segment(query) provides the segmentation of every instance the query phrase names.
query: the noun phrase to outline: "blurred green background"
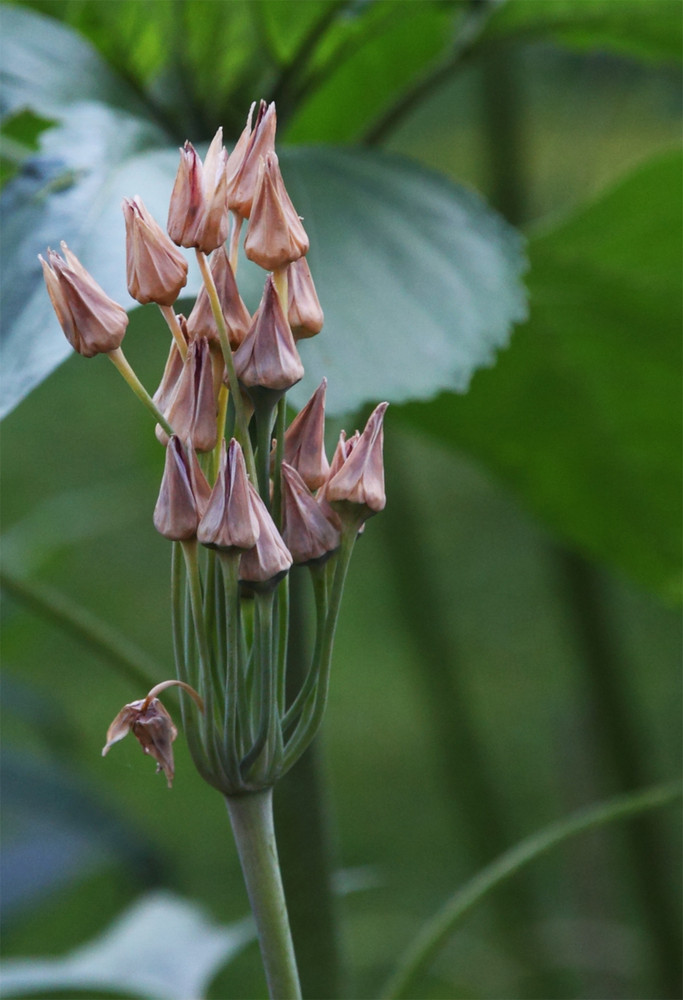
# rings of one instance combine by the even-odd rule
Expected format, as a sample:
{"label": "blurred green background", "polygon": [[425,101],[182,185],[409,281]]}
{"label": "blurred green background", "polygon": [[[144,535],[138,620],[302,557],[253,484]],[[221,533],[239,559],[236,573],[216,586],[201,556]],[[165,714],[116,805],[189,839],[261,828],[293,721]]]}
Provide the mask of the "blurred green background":
{"label": "blurred green background", "polygon": [[[354,555],[337,642],[331,698],[316,753],[332,869],[343,971],[336,996],[372,997],[421,924],[459,884],[508,845],[579,806],[680,773],[679,463],[680,169],[675,153],[680,130],[681,76],[666,25],[681,22],[678,3],[619,0],[621,28],[582,23],[577,8],[599,11],[601,4],[509,2],[451,68],[380,143],[476,189],[530,237],[530,323],[518,328],[495,368],[475,375],[469,394],[391,407],[386,427],[387,510],[369,523]],[[131,740],[102,762],[99,753],[108,724],[124,702],[143,695],[98,656],[10,593],[3,602],[3,956],[61,955],[97,935],[141,893],[162,886],[195,902],[219,924],[238,920],[248,908],[223,802],[194,772],[181,735],[176,744],[176,781],[171,794]],[[146,416],[106,364],[73,356],[3,421],[3,563],[8,573],[54,588],[121,631],[173,675],[169,612],[169,546],[150,526],[163,458]],[[441,953],[421,987],[420,998],[679,997],[680,825],[673,809],[647,819],[583,837],[541,860],[477,910]],[[156,29],[161,0],[133,5],[148,12],[147,63],[142,38],[126,49],[126,3],[120,7],[118,42],[106,34],[112,3],[27,3],[86,32],[108,59],[131,79],[164,74]],[[403,94],[442,59],[436,46],[418,71],[383,57],[381,31],[344,70],[352,83],[333,94],[338,103],[366,92]],[[151,310],[135,311],[125,344],[144,384],[155,386],[167,351],[160,321]],[[379,115],[334,136],[322,97],[285,121],[283,141],[359,141]],[[208,996],[222,1000],[264,995],[257,948],[252,944],[213,979]],[[211,90],[198,74],[195,140],[209,139],[228,97]],[[406,1],[402,14],[407,39],[428,7],[456,20],[477,6]],[[191,11],[198,24],[221,8],[227,23],[241,5],[196,2]],[[563,217],[603,198],[601,215],[564,228]],[[659,49],[641,29],[643,16],[662,24]],[[27,142],[28,127],[14,116],[4,134]],[[496,42],[497,16],[511,19],[507,44]],[[641,170],[623,195],[610,193],[632,169]],[[561,14],[572,30],[563,38],[553,21]],[[278,814],[289,825],[284,784]],[[294,12],[317,5],[280,1]],[[363,415],[352,415],[343,423],[351,432]]]}

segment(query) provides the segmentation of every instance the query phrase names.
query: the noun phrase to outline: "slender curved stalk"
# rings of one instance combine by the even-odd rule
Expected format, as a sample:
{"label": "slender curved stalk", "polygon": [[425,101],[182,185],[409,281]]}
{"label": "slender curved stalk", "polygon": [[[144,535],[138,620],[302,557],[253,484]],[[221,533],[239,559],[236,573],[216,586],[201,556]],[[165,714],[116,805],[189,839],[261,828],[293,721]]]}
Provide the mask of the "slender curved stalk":
{"label": "slender curved stalk", "polygon": [[28,582],[19,578],[5,567],[0,574],[0,586],[13,598],[38,615],[49,620],[56,626],[87,646],[99,655],[137,688],[145,689],[163,674],[163,669],[125,637],[117,632],[86,609],[81,607],[57,591],[42,584]]}
{"label": "slender curved stalk", "polygon": [[319,673],[316,687],[309,697],[309,705],[304,707],[299,723],[285,750],[283,771],[287,771],[300,756],[316,734],[323,718],[328,692],[334,639],[343,593],[344,585],[353,548],[357,537],[358,524],[346,526],[342,534],[341,545],[335,568],[335,572],[321,646]]}
{"label": "slender curved stalk", "polygon": [[303,683],[294,700],[284,715],[282,722],[283,733],[293,725],[312,691],[317,680],[327,615],[327,597],[325,583],[325,572],[324,567],[310,567],[314,591],[316,610],[316,630],[314,648],[310,666]]}
{"label": "slender curved stalk", "polygon": [[656,808],[672,804],[682,798],[680,783],[652,787],[645,790],[617,797],[580,810],[528,837],[504,853],[453,894],[432,919],[425,925],[413,944],[405,953],[396,971],[381,992],[381,1000],[397,1000],[402,997],[415,995],[415,983],[453,931],[471,910],[494,890],[536,859],[575,836]]}
{"label": "slender curved stalk", "polygon": [[188,348],[175,312],[172,306],[159,305],[159,308],[173,336],[182,359],[185,360],[187,356]]}
{"label": "slender curved stalk", "polygon": [[242,678],[239,579],[239,567],[240,555],[239,551],[235,553],[223,552],[219,554],[223,576],[226,626],[226,663],[224,733],[224,744],[230,760],[237,760],[242,753],[238,711],[238,706],[242,700],[240,689]]}
{"label": "slender curved stalk", "polygon": [[273,717],[277,711],[276,683],[272,652],[273,591],[263,594],[255,594],[256,621],[255,626],[255,645],[257,652],[257,665],[260,682],[260,693],[258,701],[260,706],[259,726],[254,743],[243,759],[240,768],[242,776],[246,778],[250,769],[266,746],[272,733],[273,725]]}
{"label": "slender curved stalk", "polygon": [[262,958],[271,1000],[301,1000],[299,979],[280,872],[274,831],[272,805],[272,787],[262,791],[225,797],[250,902],[256,922]]}
{"label": "slender curved stalk", "polygon": [[137,397],[150,411],[160,425],[170,437],[174,434],[173,429],[156,405],[152,398],[139,380],[120,347],[107,353],[107,355]]}

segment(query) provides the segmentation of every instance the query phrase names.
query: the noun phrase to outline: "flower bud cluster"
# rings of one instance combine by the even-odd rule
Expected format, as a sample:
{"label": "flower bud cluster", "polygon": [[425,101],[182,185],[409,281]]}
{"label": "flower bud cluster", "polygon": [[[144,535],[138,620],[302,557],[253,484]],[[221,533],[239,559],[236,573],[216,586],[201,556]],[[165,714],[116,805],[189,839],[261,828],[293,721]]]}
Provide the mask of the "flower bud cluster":
{"label": "flower bud cluster", "polygon": [[[180,564],[174,556],[174,605],[177,663],[180,687],[194,692],[207,707],[193,738],[193,724],[185,718],[193,755],[201,774],[227,794],[267,786],[300,755],[317,728],[327,683],[315,678],[327,672],[344,577],[353,544],[365,521],[386,503],[382,454],[384,402],[373,411],[362,433],[342,434],[330,463],[325,452],[325,379],[287,429],[283,395],[305,375],[297,344],[321,332],[324,317],[306,258],[310,241],[284,185],[275,148],[276,108],[263,102],[252,106],[245,129],[228,157],[219,127],[203,161],[190,142],[185,142],[171,196],[166,233],[151,216],[139,196],[123,199],[129,294],[141,304],[157,303],[174,333],[161,382],[148,404],[157,417],[157,437],[166,449],[163,476],[153,516],[154,527],[182,553]],[[128,319],[124,309],[108,297],[64,243],[61,256],[50,249],[42,262],[48,291],[63,331],[82,355],[119,354]],[[272,629],[287,627],[273,612],[273,601],[293,565],[308,566],[318,594],[320,661],[311,667],[309,686],[282,717],[283,706],[268,690],[284,691],[285,648]],[[171,745],[177,732],[157,698],[127,704],[110,728],[105,750],[131,730],[172,782],[173,772]],[[261,300],[253,316],[240,296],[236,276],[240,229],[245,220],[244,254],[267,272]],[[194,248],[205,282],[187,318],[174,309],[186,281],[188,267],[181,248]],[[256,612],[252,633],[242,626],[242,602],[254,599]],[[262,679],[245,682],[250,670]],[[184,584],[177,574],[184,564]]]}

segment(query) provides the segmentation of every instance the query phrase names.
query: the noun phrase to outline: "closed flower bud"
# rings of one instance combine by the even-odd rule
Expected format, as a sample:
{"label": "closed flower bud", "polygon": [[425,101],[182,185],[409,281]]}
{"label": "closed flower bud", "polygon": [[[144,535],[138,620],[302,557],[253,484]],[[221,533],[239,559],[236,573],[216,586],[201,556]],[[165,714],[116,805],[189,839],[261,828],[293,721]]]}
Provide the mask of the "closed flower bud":
{"label": "closed flower bud", "polygon": [[[251,317],[239,293],[228,255],[224,247],[220,247],[212,253],[210,266],[228,333],[231,348],[235,350],[245,338],[251,324]],[[219,336],[206,288],[203,284],[187,322],[191,338],[205,337],[219,344]]]}
{"label": "closed flower bud", "polygon": [[165,414],[168,421],[179,436],[184,440],[189,440],[195,449],[202,452],[212,451],[218,440],[216,395],[211,354],[207,338],[201,338],[189,343],[188,352],[174,394]]}
{"label": "closed flower bud", "polygon": [[[172,339],[168,357],[160,383],[152,398],[157,407],[165,414],[177,388],[177,384],[183,369],[183,360],[175,340]],[[181,314],[177,316],[181,331],[185,337],[186,342],[188,341],[186,320]],[[167,442],[165,438],[163,443]]]}
{"label": "closed flower bud", "polygon": [[284,314],[272,275],[269,274],[259,309],[247,336],[234,355],[235,370],[239,379],[247,388],[262,387],[284,392],[303,377],[304,371],[288,322]]}
{"label": "closed flower bud", "polygon": [[244,247],[246,256],[266,270],[271,271],[281,268],[305,255],[310,247],[308,237],[287,193],[280,171],[277,155],[272,151],[260,163],[255,192]]}
{"label": "closed flower bud", "polygon": [[110,352],[120,347],[128,324],[128,316],[124,308],[108,297],[63,241],[61,247],[64,257],[48,248],[48,262],[39,255],[48,292],[59,322],[69,342],[76,351],[86,357]]}
{"label": "closed flower bud", "polygon": [[249,549],[256,544],[259,534],[259,522],[254,512],[250,498],[249,485],[242,449],[236,440],[232,439],[228,450],[223,442],[218,476],[212,490],[197,533],[198,540],[208,547],[228,550]]}
{"label": "closed flower bud", "polygon": [[349,504],[359,508],[353,515],[356,519],[360,516],[364,519],[382,510],[386,503],[383,462],[383,419],[388,403],[378,404],[370,417],[363,432],[337,472],[331,475],[325,487],[325,499],[341,513],[348,509]]}
{"label": "closed flower bud", "polygon": [[209,148],[204,165],[191,143],[187,142],[180,151],[181,156],[179,168],[171,197],[167,227],[170,238],[179,246],[195,247],[208,254],[224,243],[227,237],[229,225],[229,216],[226,198],[226,169],[227,157],[222,145],[222,129],[219,128]]}
{"label": "closed flower bud", "polygon": [[252,103],[246,126],[228,159],[227,166],[227,199],[229,208],[243,218],[249,218],[256,187],[260,159],[274,150],[276,126],[276,114],[274,102],[268,105],[261,100],[256,123],[252,131],[251,124],[254,107]]}
{"label": "closed flower bud", "polygon": [[167,779],[168,787],[171,788],[174,776],[174,763],[172,745],[178,733],[170,715],[158,698],[152,698],[148,697],[126,705],[116,717],[107,731],[106,744],[102,751],[102,757],[107,754],[112,745],[124,738],[131,730],[145,752],[157,761],[157,773],[163,771]]}
{"label": "closed flower bud", "polygon": [[294,467],[310,490],[316,490],[325,482],[329,474],[329,466],[324,447],[324,404],[327,381],[324,377],[321,384],[308,402],[294,419],[285,433],[284,442],[284,460]]}
{"label": "closed flower bud", "polygon": [[174,435],[170,438],[166,453],[164,472],[153,519],[155,528],[165,537],[172,541],[188,540],[196,536],[199,521],[208,503],[210,488],[200,468],[195,453],[191,452],[189,458],[185,448],[178,437]]}
{"label": "closed flower bud", "polygon": [[292,558],[279,533],[263,501],[252,484],[248,483],[251,506],[259,525],[259,535],[255,546],[244,553],[240,559],[239,576],[241,582],[245,582],[254,590],[271,590],[287,572],[292,564]]}
{"label": "closed flower bud", "polygon": [[132,199],[124,199],[123,208],[126,230],[126,256],[128,289],[131,296],[143,304],[154,302],[160,305],[171,306],[176,300],[181,288],[185,286],[187,278],[187,263],[182,254],[146,209],[141,199],[137,196]]}
{"label": "closed flower bud", "polygon": [[324,317],[307,262],[306,257],[302,256],[297,260],[291,262],[287,270],[288,278],[288,318],[295,340],[311,337],[319,333],[323,325]]}
{"label": "closed flower bud", "polygon": [[319,559],[336,549],[340,542],[339,532],[327,518],[297,471],[291,466],[283,462],[282,469],[283,526],[282,537],[296,565]]}

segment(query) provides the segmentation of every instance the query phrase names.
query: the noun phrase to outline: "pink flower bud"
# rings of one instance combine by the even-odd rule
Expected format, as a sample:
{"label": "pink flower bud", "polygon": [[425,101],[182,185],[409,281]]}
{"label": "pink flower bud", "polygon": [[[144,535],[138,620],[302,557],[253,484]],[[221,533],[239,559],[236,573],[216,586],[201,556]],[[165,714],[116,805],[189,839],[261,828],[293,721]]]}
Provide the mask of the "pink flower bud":
{"label": "pink flower bud", "polygon": [[383,417],[389,403],[384,402],[378,405],[371,415],[362,434],[336,473],[331,474],[325,488],[325,499],[339,511],[343,510],[340,504],[358,505],[361,509],[355,516],[362,512],[364,519],[382,510],[386,503],[382,449],[383,445]]}
{"label": "pink flower bud", "polygon": [[187,355],[176,388],[165,415],[168,421],[182,440],[189,440],[195,449],[202,452],[212,451],[216,445],[218,436],[217,423],[217,406],[212,361],[208,341],[204,337],[190,343]]}
{"label": "pink flower bud", "polygon": [[209,495],[209,487],[193,452],[189,458],[179,438],[175,435],[170,438],[166,452],[164,473],[162,479],[159,496],[154,511],[154,527],[165,537],[173,541],[187,540],[195,537],[199,521],[208,501]]}
{"label": "pink flower bud", "polygon": [[316,490],[327,480],[329,473],[329,466],[324,447],[324,404],[327,381],[324,377],[321,384],[307,403],[294,419],[285,433],[284,442],[284,460],[295,468],[310,490]]}
{"label": "pink flower bud", "polygon": [[239,571],[240,581],[248,583],[253,590],[268,590],[274,587],[292,566],[292,558],[281,537],[265,505],[254,486],[249,482],[249,493],[252,510],[259,524],[259,533],[256,545],[241,555]]}
{"label": "pink flower bud", "polygon": [[132,199],[124,199],[123,208],[126,230],[126,254],[128,290],[131,296],[143,304],[153,302],[170,307],[176,300],[181,288],[185,286],[187,278],[187,262],[180,251],[147,211],[141,199],[137,196]]}
{"label": "pink flower bud", "polygon": [[259,522],[253,510],[249,492],[249,484],[242,449],[236,440],[232,439],[228,450],[223,442],[218,476],[212,490],[197,533],[198,541],[209,547],[229,550],[248,549],[256,544],[259,534]]}
{"label": "pink flower bud", "polygon": [[327,518],[297,471],[291,466],[283,461],[282,468],[283,523],[282,537],[296,565],[319,559],[330,553],[339,546],[340,540],[339,531]]}
{"label": "pink flower bud", "polygon": [[48,248],[48,263],[39,255],[48,292],[59,322],[69,342],[76,351],[87,358],[100,353],[107,353],[120,347],[128,324],[128,316],[124,308],[108,297],[63,241],[60,245],[65,258]]}
{"label": "pink flower bud", "polygon": [[248,388],[259,386],[270,389],[286,391],[303,377],[304,371],[288,322],[284,314],[272,275],[268,275],[261,303],[247,336],[234,355],[235,370],[241,382]]}
{"label": "pink flower bud", "polygon": [[308,237],[287,193],[280,171],[277,155],[271,151],[260,163],[244,248],[246,256],[266,270],[273,271],[284,266],[306,254],[309,248]]}
{"label": "pink flower bud", "polygon": [[226,195],[226,172],[227,156],[222,144],[222,129],[219,128],[210,146],[203,164],[191,143],[187,142],[180,151],[181,156],[179,168],[171,197],[167,227],[170,239],[179,246],[195,247],[208,254],[224,243],[227,237],[229,225],[229,216]]}
{"label": "pink flower bud", "polygon": [[[235,350],[245,338],[251,324],[251,317],[239,293],[228,255],[224,247],[220,247],[213,252],[210,265],[226,325],[231,348]],[[202,336],[220,344],[219,336],[206,288],[203,284],[188,320],[188,330],[192,339]]]}
{"label": "pink flower bud", "polygon": [[324,317],[306,258],[303,256],[290,263],[287,269],[288,281],[288,318],[295,340],[309,338],[319,333],[323,325]]}
{"label": "pink flower bud", "polygon": [[255,191],[260,159],[274,150],[276,126],[276,111],[273,102],[268,106],[261,100],[256,123],[252,132],[251,125],[254,103],[251,107],[246,126],[228,159],[227,166],[227,200],[230,209],[243,218],[249,218]]}

